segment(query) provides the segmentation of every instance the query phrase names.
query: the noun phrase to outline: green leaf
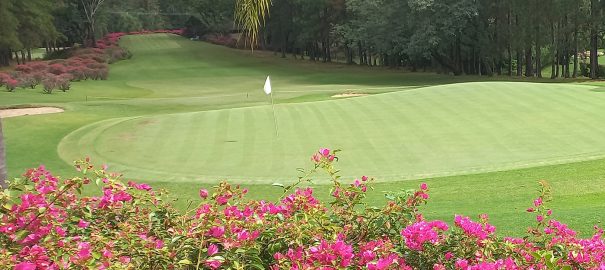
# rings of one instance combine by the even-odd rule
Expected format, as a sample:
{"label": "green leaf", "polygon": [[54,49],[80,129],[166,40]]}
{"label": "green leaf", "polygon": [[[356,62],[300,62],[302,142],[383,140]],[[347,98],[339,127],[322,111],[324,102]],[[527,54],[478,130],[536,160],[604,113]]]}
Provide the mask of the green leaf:
{"label": "green leaf", "polygon": [[251,266],[255,267],[253,268],[264,270],[265,268],[260,264],[251,264]]}
{"label": "green leaf", "polygon": [[19,241],[25,238],[29,233],[29,231],[25,230],[21,230],[16,233],[16,240]]}
{"label": "green leaf", "polygon": [[8,210],[11,210],[12,208],[12,204],[8,203],[6,204],[4,204],[3,207],[4,208]]}
{"label": "green leaf", "polygon": [[98,260],[99,259],[101,258],[101,254],[98,252],[92,252],[92,257]]}
{"label": "green leaf", "polygon": [[225,260],[225,258],[221,256],[215,256],[208,258],[211,260],[216,260],[222,262],[226,261]]}
{"label": "green leaf", "polygon": [[187,259],[182,259],[184,260],[180,260],[178,263],[178,264],[183,265],[191,265],[192,263],[191,261]]}

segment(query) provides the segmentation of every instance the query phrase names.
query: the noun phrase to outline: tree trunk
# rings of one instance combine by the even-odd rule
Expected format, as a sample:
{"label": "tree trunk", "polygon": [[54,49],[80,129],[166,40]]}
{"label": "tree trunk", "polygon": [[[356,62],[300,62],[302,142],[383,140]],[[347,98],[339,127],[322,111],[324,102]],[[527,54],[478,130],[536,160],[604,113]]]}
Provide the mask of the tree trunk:
{"label": "tree trunk", "polygon": [[536,45],[536,75],[538,78],[542,78],[542,72],[541,55],[541,47],[538,45]]}
{"label": "tree trunk", "polygon": [[7,179],[7,169],[5,152],[5,148],[3,132],[2,125],[1,116],[0,118],[0,187],[3,189],[7,187],[6,181]]}
{"label": "tree trunk", "polygon": [[573,61],[574,61],[573,68],[573,78],[577,78],[578,74],[578,68],[579,70],[578,63],[578,32],[577,27],[574,33],[574,49],[573,54],[574,52]]}
{"label": "tree trunk", "polygon": [[326,50],[327,58],[327,62],[332,62],[332,59],[331,50],[329,37],[327,38],[326,39]]}
{"label": "tree trunk", "polygon": [[590,62],[591,66],[590,71],[590,75],[591,79],[598,79],[598,34],[599,14],[598,10],[600,9],[598,0],[591,0],[591,17],[590,44]]}
{"label": "tree trunk", "polygon": [[517,65],[516,76],[522,76],[523,72],[522,57],[521,51],[519,50],[517,50],[516,55]]}
{"label": "tree trunk", "polygon": [[358,49],[359,61],[359,65],[363,65],[364,63],[364,59],[362,45],[360,40],[358,43]]}
{"label": "tree trunk", "polygon": [[551,59],[552,60],[551,69],[551,79],[555,79],[556,77],[556,68],[557,58],[558,56],[556,52],[557,48],[556,50],[557,42],[556,44],[555,24],[553,23],[551,23],[551,39],[552,37],[551,44],[551,48],[553,55]]}
{"label": "tree trunk", "polygon": [[0,48],[0,66],[6,66],[10,65],[10,60],[12,56],[12,55],[9,49],[4,49]]}
{"label": "tree trunk", "polygon": [[573,69],[574,67],[573,74],[573,78],[577,78],[578,74],[578,68],[579,70],[578,63],[578,52],[579,48],[578,39],[579,16],[580,16],[579,12],[580,8],[579,3],[580,5],[580,1],[576,1],[576,4],[574,18],[574,51],[573,49],[574,57],[574,64]]}
{"label": "tree trunk", "polygon": [[531,46],[528,46],[525,51],[526,70],[525,75],[527,77],[533,77],[534,74],[533,69],[532,53],[532,49]]}
{"label": "tree trunk", "polygon": [[555,61],[556,68],[555,69],[555,78],[560,76],[560,51],[557,49]]}
{"label": "tree trunk", "polygon": [[15,59],[18,65],[21,64],[20,61],[19,56],[17,51],[14,52],[15,58]]}
{"label": "tree trunk", "polygon": [[86,44],[85,42],[85,46],[89,47],[93,47],[96,45],[96,41],[95,28],[95,24],[94,19],[89,22],[89,40],[90,44]]}

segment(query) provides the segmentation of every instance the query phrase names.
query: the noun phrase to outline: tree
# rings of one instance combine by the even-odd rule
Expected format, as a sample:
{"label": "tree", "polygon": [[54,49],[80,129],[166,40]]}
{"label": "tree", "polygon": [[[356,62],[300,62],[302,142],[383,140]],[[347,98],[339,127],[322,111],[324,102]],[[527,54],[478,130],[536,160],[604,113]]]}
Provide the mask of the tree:
{"label": "tree", "polygon": [[3,132],[2,125],[1,116],[0,118],[0,188],[5,188],[7,187],[6,183],[7,177],[7,169],[6,162],[5,149]]}
{"label": "tree", "polygon": [[258,34],[265,21],[265,19],[269,12],[269,8],[271,4],[271,0],[236,0],[234,18],[237,25],[239,27],[244,31],[249,39],[250,44],[252,49],[258,42]]}
{"label": "tree", "polygon": [[590,78],[594,79],[598,79],[598,70],[599,66],[598,61],[598,44],[600,32],[600,28],[602,23],[602,4],[600,0],[591,0],[590,5],[590,14],[591,18],[590,25],[590,62],[591,66],[590,71]]}
{"label": "tree", "polygon": [[21,43],[19,40],[17,33],[17,29],[19,25],[19,22],[15,16],[14,9],[14,0],[0,0],[0,66],[5,66],[9,65],[12,57],[11,49],[20,47]]}
{"label": "tree", "polygon": [[106,1],[107,0],[80,0],[87,24],[88,39],[86,40],[89,42],[88,46],[94,46],[96,43],[96,20],[101,8]]}
{"label": "tree", "polygon": [[27,61],[31,61],[31,50],[38,47],[47,42],[54,43],[60,35],[55,28],[53,21],[54,19],[52,14],[54,7],[53,3],[47,0],[30,0],[28,1],[16,1],[14,7],[15,13],[19,23],[17,30],[17,34],[22,45],[20,49],[23,57],[23,62],[26,62],[24,52],[27,52],[28,57]]}

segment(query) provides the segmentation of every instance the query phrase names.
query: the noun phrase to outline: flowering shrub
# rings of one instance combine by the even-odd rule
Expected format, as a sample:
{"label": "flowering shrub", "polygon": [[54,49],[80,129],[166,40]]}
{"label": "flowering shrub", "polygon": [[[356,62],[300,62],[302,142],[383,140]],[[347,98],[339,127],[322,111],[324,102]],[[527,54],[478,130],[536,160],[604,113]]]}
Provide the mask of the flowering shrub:
{"label": "flowering shrub", "polygon": [[19,83],[18,81],[13,79],[9,74],[4,73],[0,73],[0,87],[5,84],[7,91],[11,92],[15,90]]}
{"label": "flowering shrub", "polygon": [[51,94],[54,89],[58,87],[58,81],[56,76],[52,75],[47,77],[42,81],[43,89],[44,93]]}
{"label": "flowering shrub", "polygon": [[41,82],[32,74],[24,74],[19,77],[18,83],[20,87],[24,88],[28,88],[35,89],[35,87]]}
{"label": "flowering shrub", "polygon": [[[93,80],[107,80],[109,75],[109,69],[108,65],[124,59],[128,59],[132,57],[131,53],[118,46],[119,39],[128,33],[110,33],[103,38],[97,41],[95,48],[82,48],[71,51],[69,59],[59,59],[47,61],[35,61],[15,66],[15,73],[10,75],[9,74],[0,72],[0,86],[5,85],[8,91],[13,91],[18,87],[35,89],[38,84],[42,84],[44,93],[50,94],[56,88],[66,91],[70,89],[70,81]],[[158,33],[170,33],[180,35],[184,34],[182,29],[176,30],[164,30],[133,32],[127,34],[132,35]]]}
{"label": "flowering shrub", "polygon": [[[416,190],[396,192],[387,195],[388,202],[383,207],[370,207],[363,202],[368,189],[372,188],[373,179],[365,176],[346,184],[340,178],[335,167],[337,151],[321,149],[312,157],[313,167],[294,183],[283,187],[285,193],[275,202],[248,200],[246,189],[223,182],[214,187],[213,192],[200,188],[198,205],[184,213],[175,210],[168,202],[165,192],[145,184],[122,181],[120,175],[107,172],[105,168],[95,169],[88,160],[76,162],[76,169],[82,172],[84,176],[63,180],[54,176],[42,166],[28,171],[23,178],[11,181],[8,188],[0,193],[0,264],[11,269],[299,269],[605,269],[605,243],[602,230],[597,228],[593,237],[583,240],[564,224],[550,218],[552,211],[546,204],[550,199],[549,186],[542,182],[540,194],[528,211],[536,216],[536,223],[525,238],[499,237],[485,214],[477,221],[465,216],[455,216],[451,227],[443,221],[425,219],[417,208],[429,200],[429,187],[424,183]],[[332,202],[325,204],[314,198],[313,189],[300,187],[317,171],[325,171],[332,180]],[[82,187],[91,183],[98,185],[102,195],[91,197],[81,196]]]}

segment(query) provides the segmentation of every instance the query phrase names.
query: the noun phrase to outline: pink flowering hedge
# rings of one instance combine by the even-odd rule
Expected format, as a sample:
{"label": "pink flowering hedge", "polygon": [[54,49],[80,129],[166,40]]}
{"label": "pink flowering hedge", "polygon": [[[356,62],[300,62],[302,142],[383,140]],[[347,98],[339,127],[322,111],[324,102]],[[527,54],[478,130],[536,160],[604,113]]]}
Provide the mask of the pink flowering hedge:
{"label": "pink flowering hedge", "polygon": [[[372,188],[373,179],[363,176],[356,180],[341,180],[334,166],[337,160],[335,151],[322,149],[312,157],[314,166],[306,175],[312,175],[318,171],[325,171],[333,180],[330,202],[322,203],[313,196],[313,189],[298,187],[308,179],[302,176],[295,184],[285,187],[283,197],[273,202],[246,199],[247,190],[222,182],[211,191],[200,189],[198,198],[189,211],[179,212],[171,206],[164,191],[156,190],[145,184],[122,181],[119,175],[107,172],[105,168],[95,170],[88,160],[77,162],[75,167],[84,173],[82,177],[63,179],[54,176],[43,167],[30,170],[20,179],[15,179],[0,195],[0,263],[6,269],[298,269],[605,269],[605,244],[599,227],[591,238],[583,239],[565,225],[551,218],[552,211],[546,205],[550,197],[549,188],[543,184],[539,195],[528,210],[535,215],[536,222],[524,238],[501,237],[496,234],[496,228],[489,224],[487,215],[481,215],[477,220],[464,216],[454,216],[452,226],[443,221],[425,219],[418,208],[429,200],[429,189],[425,183],[416,190],[387,194],[388,202],[380,207],[370,207],[364,201],[367,190]],[[83,185],[98,184],[102,196],[90,197],[80,195]]]}
{"label": "pink flowering hedge", "polygon": [[34,89],[38,85],[43,85],[43,92],[49,94],[58,89],[64,91],[69,90],[71,86],[70,82],[74,81],[89,80],[106,80],[109,75],[109,69],[108,64],[131,57],[130,53],[118,45],[119,39],[125,35],[135,35],[155,33],[170,33],[182,35],[183,30],[158,30],[156,31],[146,31],[126,33],[111,33],[96,42],[95,48],[89,48],[77,49],[72,52],[69,58],[47,61],[34,61],[24,64],[16,66],[14,72],[0,72],[0,87],[5,86],[8,91],[13,92],[17,87]]}

